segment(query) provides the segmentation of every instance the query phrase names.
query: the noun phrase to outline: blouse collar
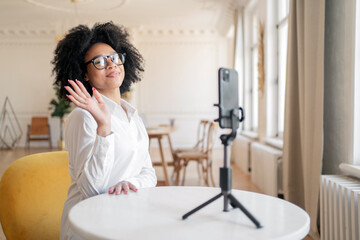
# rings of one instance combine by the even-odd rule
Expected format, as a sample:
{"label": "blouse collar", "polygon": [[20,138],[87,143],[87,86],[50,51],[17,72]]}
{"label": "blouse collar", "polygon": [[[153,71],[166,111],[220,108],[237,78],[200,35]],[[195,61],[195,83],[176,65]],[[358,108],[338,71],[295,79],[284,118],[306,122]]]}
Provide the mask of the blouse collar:
{"label": "blouse collar", "polygon": [[[110,111],[113,115],[117,109],[121,108],[123,109],[119,109],[123,111],[126,110],[127,116],[129,120],[130,121],[136,112],[137,110],[129,103],[123,99],[122,98],[120,99],[121,103],[121,106],[109,98],[101,94],[100,94],[108,106],[110,110]],[[94,96],[93,97],[94,99]]]}

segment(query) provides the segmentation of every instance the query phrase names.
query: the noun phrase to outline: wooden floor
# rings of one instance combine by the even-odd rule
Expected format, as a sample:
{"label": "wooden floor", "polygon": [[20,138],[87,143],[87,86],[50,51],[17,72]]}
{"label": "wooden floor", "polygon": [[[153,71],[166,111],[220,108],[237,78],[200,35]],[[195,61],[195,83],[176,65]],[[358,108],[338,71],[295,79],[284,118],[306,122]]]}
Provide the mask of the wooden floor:
{"label": "wooden floor", "polygon": [[[262,193],[260,189],[258,188],[251,182],[250,175],[244,173],[235,165],[231,163],[232,169],[233,179],[232,188],[234,189],[245,190],[255,192]],[[204,181],[199,176],[197,168],[197,164],[194,162],[190,162],[188,166],[186,171],[185,186],[206,186]],[[213,172],[215,187],[219,187],[219,167],[223,166],[223,148],[214,149],[213,154]],[[165,185],[163,184],[164,176],[163,169],[160,167],[156,167],[155,170],[159,181],[158,186]],[[155,148],[151,149],[150,153],[153,161],[158,161],[160,158],[159,149]],[[172,157],[169,149],[165,149],[164,152],[165,158],[171,161]],[[170,177],[173,171],[173,167],[169,167],[168,174],[172,184],[174,185],[174,181]]]}
{"label": "wooden floor", "polygon": [[[57,149],[39,148],[34,148],[29,150],[22,148],[18,148],[14,150],[0,150],[0,178],[5,171],[8,166],[14,161],[19,158],[27,155],[36,153],[52,151],[58,151]],[[244,173],[236,166],[232,163],[233,175],[233,189],[237,189],[261,193],[261,192],[251,181],[250,175]],[[190,163],[188,166],[184,185],[189,186],[202,186],[206,184],[204,182],[199,180],[198,173],[196,165]],[[213,155],[213,171],[215,183],[217,187],[219,184],[219,169],[223,164],[223,155],[222,148],[218,149],[215,149]],[[153,161],[159,161],[160,154],[158,149],[155,148],[150,150],[151,156]],[[159,182],[158,185],[159,186],[163,185],[162,181],[164,176],[161,167],[155,168]],[[169,150],[165,148],[165,158],[171,160],[171,155]],[[0,228],[0,240],[6,240],[1,227]],[[169,176],[172,172],[172,168],[169,168]],[[307,240],[312,240],[309,236],[304,239]]]}

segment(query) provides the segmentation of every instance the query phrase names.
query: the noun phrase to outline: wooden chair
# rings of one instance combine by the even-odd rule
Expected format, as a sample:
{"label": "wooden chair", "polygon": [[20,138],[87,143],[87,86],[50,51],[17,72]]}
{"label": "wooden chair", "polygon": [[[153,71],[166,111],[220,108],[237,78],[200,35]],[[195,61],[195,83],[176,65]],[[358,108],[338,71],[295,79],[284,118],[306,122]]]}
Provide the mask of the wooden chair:
{"label": "wooden chair", "polygon": [[208,120],[200,120],[197,131],[197,141],[195,145],[193,147],[189,148],[182,148],[176,149],[175,148],[174,153],[186,151],[200,150],[203,149],[204,145],[205,138],[207,127],[207,125],[211,122]]}
{"label": "wooden chair", "polygon": [[[176,184],[179,185],[180,172],[183,168],[182,185],[184,185],[186,174],[186,167],[190,161],[196,161],[200,167],[204,181],[207,186],[210,186],[209,177],[210,177],[213,187],[215,184],[212,172],[212,152],[216,134],[217,123],[209,122],[206,127],[206,132],[204,140],[202,146],[204,146],[199,149],[195,149],[190,151],[180,151],[175,154],[175,158],[177,163],[176,174]],[[201,178],[201,174],[199,174],[200,179]]]}
{"label": "wooden chair", "polygon": [[50,149],[52,148],[50,127],[48,123],[48,117],[32,117],[31,121],[31,125],[28,125],[27,137],[26,144],[28,149],[30,146],[30,141],[48,141]]}
{"label": "wooden chair", "polygon": [[[185,152],[202,151],[204,151],[204,145],[207,127],[210,122],[211,121],[205,120],[200,120],[197,131],[197,139],[196,143],[193,147],[189,148],[184,148],[174,149],[174,151],[171,145],[170,147],[172,150],[172,154],[174,162],[173,164],[174,166],[174,170],[172,176],[172,177],[176,176],[178,178],[178,174],[180,166],[180,159],[176,157],[178,155]],[[198,164],[198,171],[199,175],[201,174],[200,169]],[[178,184],[178,180],[177,181],[177,186]],[[169,141],[170,143],[170,138]]]}

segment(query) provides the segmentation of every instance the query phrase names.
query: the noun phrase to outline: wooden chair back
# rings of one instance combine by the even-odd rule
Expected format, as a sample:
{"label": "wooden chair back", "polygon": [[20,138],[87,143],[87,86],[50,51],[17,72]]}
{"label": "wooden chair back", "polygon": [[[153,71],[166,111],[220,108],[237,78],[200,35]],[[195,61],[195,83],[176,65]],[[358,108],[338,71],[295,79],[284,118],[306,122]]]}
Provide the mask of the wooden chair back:
{"label": "wooden chair back", "polygon": [[30,130],[28,134],[31,135],[49,135],[49,130],[48,117],[32,117],[31,121]]}
{"label": "wooden chair back", "polygon": [[200,151],[204,152],[206,147],[205,144],[206,140],[206,136],[208,128],[210,121],[206,120],[200,120],[197,132],[197,142],[195,146],[194,145],[194,149],[200,150]]}
{"label": "wooden chair back", "polygon": [[219,125],[215,122],[209,122],[208,125],[206,133],[206,136],[204,146],[206,143],[206,149],[205,147],[204,152],[206,155],[210,155],[212,152],[214,146],[217,129],[217,125]]}
{"label": "wooden chair back", "polygon": [[50,150],[52,148],[51,139],[51,133],[48,121],[48,117],[32,117],[31,121],[31,125],[29,124],[28,123],[28,128],[26,142],[27,148],[30,148],[30,142],[33,141],[48,141]]}

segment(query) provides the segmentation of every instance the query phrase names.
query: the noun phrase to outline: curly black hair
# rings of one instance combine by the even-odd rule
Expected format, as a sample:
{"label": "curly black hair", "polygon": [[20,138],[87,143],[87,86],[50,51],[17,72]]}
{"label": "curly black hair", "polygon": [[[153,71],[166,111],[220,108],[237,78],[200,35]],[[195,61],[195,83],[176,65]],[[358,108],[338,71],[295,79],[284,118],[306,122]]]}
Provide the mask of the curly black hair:
{"label": "curly black hair", "polygon": [[108,22],[103,24],[97,23],[94,25],[92,29],[84,25],[80,25],[69,30],[68,34],[58,43],[54,53],[55,54],[54,58],[51,62],[54,66],[52,73],[56,75],[54,85],[60,88],[60,95],[66,99],[67,92],[64,88],[64,86],[69,86],[68,80],[70,79],[75,80],[76,79],[82,82],[88,91],[92,96],[92,88],[88,81],[84,81],[85,74],[87,70],[84,61],[86,52],[90,49],[91,46],[97,43],[104,43],[110,45],[117,53],[126,53],[126,60],[124,64],[125,76],[122,84],[120,88],[121,95],[122,94],[130,90],[131,84],[141,80],[141,73],[144,71],[143,66],[144,60],[138,51],[130,42],[128,33],[124,27],[116,25],[112,22]]}

